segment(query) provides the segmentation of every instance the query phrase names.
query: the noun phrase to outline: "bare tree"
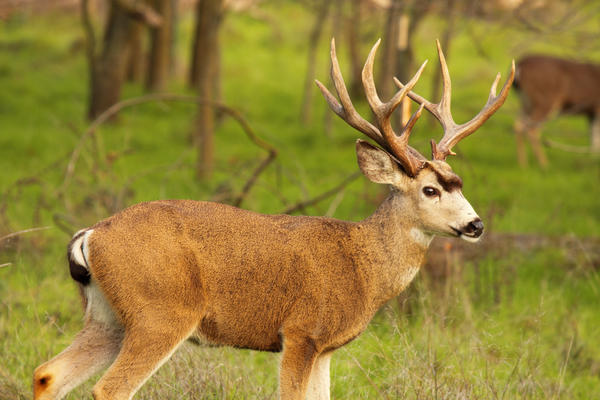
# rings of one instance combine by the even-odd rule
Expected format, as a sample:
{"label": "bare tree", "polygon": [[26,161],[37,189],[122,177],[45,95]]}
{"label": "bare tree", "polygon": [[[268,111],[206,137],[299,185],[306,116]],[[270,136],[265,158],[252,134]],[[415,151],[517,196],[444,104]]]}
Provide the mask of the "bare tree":
{"label": "bare tree", "polygon": [[362,89],[361,76],[362,66],[360,54],[360,35],[359,28],[361,23],[362,11],[362,6],[363,0],[350,0],[350,13],[346,21],[347,38],[349,47],[351,71],[349,87],[351,95],[358,96]]}
{"label": "bare tree", "polygon": [[144,42],[145,24],[136,21],[130,40],[130,45],[127,70],[127,80],[133,82],[141,82],[144,76],[146,68],[146,64],[144,54]]}
{"label": "bare tree", "polygon": [[[379,74],[379,81],[378,83],[379,93],[382,98],[388,98],[395,91],[393,85],[392,78],[396,72],[396,56],[395,49],[398,43],[398,33],[400,16],[402,11],[403,0],[392,0],[387,11],[387,18],[383,34],[382,49]],[[401,81],[405,82],[402,77],[399,77]]]}
{"label": "bare tree", "polygon": [[[445,50],[446,61],[447,59],[448,61],[450,52],[452,38],[455,30],[455,23],[457,15],[457,0],[445,0],[442,9],[443,15],[446,15],[446,26],[441,36],[441,45]],[[433,80],[431,98],[437,98],[440,96],[441,84],[441,71],[439,66],[436,67],[436,72],[433,76]]]}
{"label": "bare tree", "polygon": [[[390,6],[384,34],[384,45],[380,73],[380,80],[381,96],[385,98],[391,96],[394,90],[392,77],[396,77],[405,83],[410,78],[409,71],[414,70],[414,55],[412,43],[413,35],[423,18],[427,13],[433,0],[392,0]],[[410,114],[410,102],[406,101],[402,104],[402,112],[398,114],[399,120],[397,124],[408,121]]]}
{"label": "bare tree", "polygon": [[172,53],[172,45],[173,23],[174,13],[172,0],[152,0],[152,4],[156,11],[161,15],[163,22],[160,26],[152,27],[150,31],[150,48],[146,86],[148,90],[158,91],[163,90],[166,82],[168,78],[171,65]]}
{"label": "bare tree", "polygon": [[329,13],[331,1],[322,1],[317,9],[314,23],[309,36],[308,47],[308,58],[303,93],[303,97],[300,118],[301,122],[305,124],[309,122],[311,118],[312,102],[312,95],[314,88],[316,53],[320,38]]}
{"label": "bare tree", "polygon": [[100,53],[96,55],[96,45],[87,0],[82,0],[82,14],[84,26],[88,37],[88,56],[90,75],[90,96],[88,114],[88,118],[93,119],[118,101],[120,97],[122,85],[126,77],[131,46],[131,41],[136,35],[136,21],[141,21],[151,26],[161,25],[162,19],[148,4],[131,0],[114,0],[109,3],[110,10],[103,36],[102,49]]}
{"label": "bare tree", "polygon": [[[208,101],[215,101],[217,92],[215,82],[218,76],[219,38],[219,30],[223,14],[223,0],[199,0],[196,9],[196,26],[192,54],[192,64],[190,74],[190,83],[197,91],[199,96]],[[205,104],[199,104],[194,131],[194,141],[198,149],[197,172],[198,177],[209,177],[212,172],[214,160],[214,135],[215,113],[213,108]]]}

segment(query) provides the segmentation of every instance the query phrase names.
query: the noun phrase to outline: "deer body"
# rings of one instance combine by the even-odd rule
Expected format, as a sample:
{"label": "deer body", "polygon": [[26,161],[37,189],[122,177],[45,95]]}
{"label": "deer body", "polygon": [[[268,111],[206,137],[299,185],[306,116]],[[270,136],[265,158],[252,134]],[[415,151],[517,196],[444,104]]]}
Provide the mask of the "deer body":
{"label": "deer body", "polygon": [[[403,276],[407,268],[400,262],[407,255],[412,266],[420,265],[425,251],[409,252],[410,244],[383,237],[382,226],[375,228],[369,222],[355,223],[326,218],[259,214],[221,204],[190,201],[161,201],[136,205],[90,228],[93,232],[88,238],[90,271],[121,320],[133,318],[130,314],[144,307],[187,308],[195,315],[195,334],[211,344],[280,352],[286,329],[301,330],[313,339],[318,350],[337,348],[359,334],[381,304],[380,288],[384,282],[390,282],[390,275],[398,275],[393,281],[409,283]],[[390,287],[389,297],[399,292],[403,287]],[[121,251],[104,251],[117,246]],[[241,290],[228,290],[233,284]],[[388,252],[376,252],[388,247]]]}
{"label": "deer body", "polygon": [[540,144],[541,128],[543,123],[557,114],[581,114],[587,116],[591,123],[590,148],[593,152],[600,152],[600,121],[598,117],[600,113],[600,65],[579,62],[543,55],[531,55],[523,58],[517,64],[517,72],[515,80],[515,88],[519,90],[522,103],[521,115],[515,124],[515,130],[517,137],[517,152],[520,164],[525,165],[527,161],[525,146],[525,136],[529,140],[537,160],[541,166],[547,166],[547,158]]}
{"label": "deer body", "polygon": [[[325,97],[336,113],[380,144],[383,148],[358,140],[356,146],[359,168],[370,181],[391,186],[390,195],[371,216],[360,222],[340,221],[332,218],[260,214],[221,204],[186,200],[158,201],[138,204],[75,234],[67,249],[71,275],[79,283],[85,306],[85,325],[70,346],[34,371],[34,400],[61,399],[76,386],[104,368],[109,367],[93,389],[94,400],[128,400],[185,340],[192,339],[209,344],[282,352],[279,381],[281,400],[329,399],[329,367],[332,352],[357,337],[363,331],[377,310],[409,285],[423,263],[426,250],[435,234],[450,235],[477,242],[483,231],[483,224],[462,193],[462,181],[444,160],[454,144],[480,126],[506,98],[512,74],[498,97],[495,93],[496,80],[485,108],[472,120],[460,126],[453,123],[449,114],[450,85],[442,52],[437,45],[445,77],[443,101],[434,105],[411,92],[419,73],[387,103],[381,103],[372,89],[372,62],[377,44],[370,53],[363,76],[367,97],[377,117],[377,128],[355,114],[344,87],[332,42],[333,76],[342,106],[325,90]],[[429,161],[406,144],[410,129],[425,107],[441,120],[446,132],[439,144],[432,143],[434,160]],[[398,137],[391,129],[389,116],[406,94],[423,104]]]}

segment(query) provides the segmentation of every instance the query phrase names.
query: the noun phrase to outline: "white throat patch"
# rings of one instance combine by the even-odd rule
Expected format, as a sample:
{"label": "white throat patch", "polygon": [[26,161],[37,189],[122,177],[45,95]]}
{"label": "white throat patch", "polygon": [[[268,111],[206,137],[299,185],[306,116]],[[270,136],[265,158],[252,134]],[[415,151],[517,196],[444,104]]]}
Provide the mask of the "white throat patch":
{"label": "white throat patch", "polygon": [[411,238],[419,245],[424,248],[430,247],[429,246],[433,238],[433,234],[428,234],[419,229],[415,228],[411,228],[410,233]]}

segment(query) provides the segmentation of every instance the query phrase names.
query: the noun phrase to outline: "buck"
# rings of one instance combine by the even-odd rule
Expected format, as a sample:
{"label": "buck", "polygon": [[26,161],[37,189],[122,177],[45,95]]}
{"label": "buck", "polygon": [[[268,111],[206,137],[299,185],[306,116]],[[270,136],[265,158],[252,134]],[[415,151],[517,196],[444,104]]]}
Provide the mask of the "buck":
{"label": "buck", "polygon": [[515,127],[518,161],[524,167],[527,163],[527,157],[525,145],[526,137],[529,142],[540,166],[547,167],[548,161],[540,141],[542,125],[556,114],[585,114],[591,122],[590,145],[590,150],[596,153],[600,152],[600,65],[579,62],[542,55],[533,55],[522,58],[517,64],[515,83],[515,88],[519,91],[522,104],[521,114],[515,123]]}
{"label": "buck", "polygon": [[[391,186],[390,194],[370,217],[356,223],[321,217],[260,214],[217,203],[182,200],[155,201],[138,204],[75,234],[67,249],[71,275],[80,286],[85,306],[85,325],[68,348],[35,370],[33,379],[35,400],[59,399],[94,374],[110,366],[93,388],[94,400],[130,399],[149,377],[189,338],[212,344],[282,353],[279,376],[279,396],[284,400],[329,399],[329,369],[332,352],[351,341],[363,331],[377,310],[388,300],[398,295],[418,273],[433,235],[449,235],[476,242],[483,233],[483,223],[461,192],[462,181],[445,161],[455,145],[485,122],[504,103],[514,76],[514,68],[499,94],[495,94],[500,75],[494,81],[487,103],[472,120],[458,126],[450,114],[451,79],[438,42],[438,52],[444,79],[442,101],[434,105],[412,91],[426,63],[405,86],[396,80],[400,90],[385,104],[378,98],[373,79],[373,62],[379,41],[373,47],[365,62],[362,77],[367,100],[375,116],[374,125],[361,117],[354,108],[340,72],[333,40],[331,44],[332,75],[339,102],[320,82],[316,81],[331,109],[345,121],[377,143],[379,147],[358,139],[356,146],[359,168],[369,180]],[[428,160],[407,143],[411,132],[424,107],[441,122],[445,132],[439,144],[432,141],[433,160]],[[407,94],[421,106],[399,133],[394,131],[389,117]]]}

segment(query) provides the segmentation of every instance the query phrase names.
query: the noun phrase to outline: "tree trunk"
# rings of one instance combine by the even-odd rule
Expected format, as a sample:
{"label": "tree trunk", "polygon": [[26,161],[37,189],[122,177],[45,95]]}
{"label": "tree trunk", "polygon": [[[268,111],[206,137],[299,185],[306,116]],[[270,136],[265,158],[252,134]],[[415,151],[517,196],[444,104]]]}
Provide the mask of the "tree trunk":
{"label": "tree trunk", "polygon": [[[190,83],[197,91],[200,97],[209,101],[215,101],[215,85],[218,51],[218,33],[222,16],[223,0],[199,0],[197,5],[196,26],[193,48],[192,63],[190,74]],[[214,160],[214,133],[215,117],[214,108],[206,104],[199,104],[194,135],[194,141],[198,149],[197,174],[199,178],[209,178],[212,172]]]}
{"label": "tree trunk", "polygon": [[308,57],[303,94],[303,98],[300,116],[300,119],[303,124],[309,123],[311,119],[312,103],[312,96],[314,89],[315,68],[317,49],[320,37],[326,20],[329,13],[329,9],[330,1],[323,1],[317,11],[317,13],[313,27],[309,36],[308,47]]}
{"label": "tree trunk", "polygon": [[[344,0],[332,0],[334,7],[332,18],[332,37],[340,37],[342,19],[343,17],[343,4]],[[333,113],[328,111],[324,115],[324,132],[327,137],[331,139],[331,133]],[[330,76],[329,83],[330,88],[334,86],[332,78]],[[330,70],[331,68],[331,61],[330,63]],[[330,107],[324,106],[328,109]]]}
{"label": "tree trunk", "polygon": [[381,53],[379,77],[377,85],[379,96],[386,101],[391,96],[395,89],[392,79],[396,72],[396,57],[397,55],[395,50],[397,41],[399,24],[398,23],[402,10],[403,0],[392,0],[388,14],[383,37]]}
{"label": "tree trunk", "polygon": [[[449,61],[450,47],[451,40],[454,33],[456,13],[455,10],[455,0],[447,0],[446,5],[446,10],[445,14],[447,17],[446,27],[442,35],[440,44],[445,56],[446,60]],[[436,101],[440,98],[441,92],[441,72],[439,62],[436,66],[436,71],[433,76],[432,90],[431,97],[432,101]]]}
{"label": "tree trunk", "polygon": [[[406,83],[415,71],[412,41],[414,32],[428,11],[432,0],[415,0],[411,1],[393,0],[389,11],[388,20],[386,24],[385,39],[379,85],[382,99],[388,100],[397,90],[391,77],[396,76],[400,81]],[[401,103],[401,112],[395,114],[393,120],[398,127],[405,124],[410,116],[411,102],[408,98]]]}
{"label": "tree trunk", "polygon": [[151,91],[159,91],[163,90],[168,78],[171,64],[172,47],[172,35],[173,29],[172,25],[173,19],[173,5],[172,0],[153,0],[152,4],[154,9],[162,16],[162,24],[157,27],[151,28],[151,45],[149,57],[146,88]]}
{"label": "tree trunk", "polygon": [[127,80],[131,82],[141,82],[143,78],[145,70],[144,49],[143,43],[144,45],[143,35],[145,26],[142,22],[134,21],[134,27],[130,41],[130,46],[127,70]]}
{"label": "tree trunk", "polygon": [[[409,41],[411,22],[411,15],[404,10],[399,16],[398,27],[398,33],[396,45],[396,77],[402,82],[406,83],[410,78],[411,71],[413,70],[414,58],[412,48]],[[396,114],[395,120],[398,127],[403,126],[408,122],[411,112],[411,99],[407,97],[402,101],[400,108],[400,112]]]}
{"label": "tree trunk", "polygon": [[170,26],[171,26],[171,36],[170,34],[171,41],[170,45],[171,49],[171,55],[170,59],[169,72],[170,76],[176,75],[177,67],[178,63],[177,54],[177,29],[179,22],[180,17],[179,14],[179,0],[170,0],[171,4],[171,10],[172,10]]}
{"label": "tree trunk", "polygon": [[362,60],[360,54],[360,38],[359,29],[361,22],[361,10],[362,0],[351,0],[351,5],[350,16],[348,20],[348,24],[347,31],[351,65],[351,74],[349,88],[350,93],[352,97],[359,97],[362,91]]}
{"label": "tree trunk", "polygon": [[209,67],[207,61],[214,61],[214,54],[215,50],[218,46],[218,32],[222,17],[223,0],[198,0],[196,11],[196,24],[192,52],[192,57],[189,82],[191,88],[197,88],[201,79],[206,71],[214,67]]}
{"label": "tree trunk", "polygon": [[130,39],[135,29],[135,23],[121,6],[115,2],[111,2],[109,15],[103,41],[103,48],[101,56],[96,61],[95,75],[92,78],[92,83],[90,105],[88,115],[89,119],[94,119],[111,106],[119,101],[122,86],[127,70],[127,64],[130,48]]}

